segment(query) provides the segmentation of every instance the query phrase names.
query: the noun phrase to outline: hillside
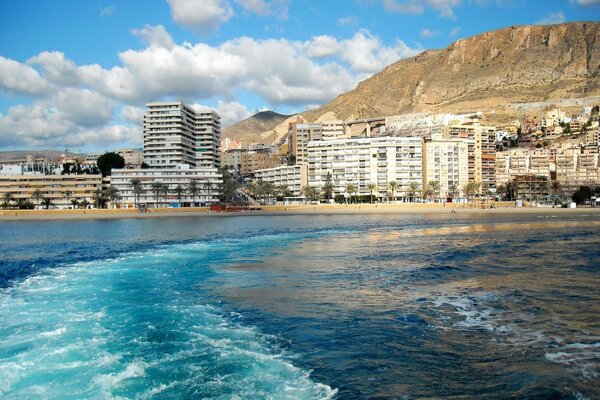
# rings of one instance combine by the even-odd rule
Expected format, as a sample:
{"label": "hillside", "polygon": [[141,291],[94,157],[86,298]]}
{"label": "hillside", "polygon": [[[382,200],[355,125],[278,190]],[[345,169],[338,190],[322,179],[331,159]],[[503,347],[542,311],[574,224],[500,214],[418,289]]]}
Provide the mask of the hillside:
{"label": "hillside", "polygon": [[284,115],[271,111],[262,111],[242,121],[223,129],[221,136],[223,140],[227,138],[235,140],[239,142],[245,147],[253,143],[271,144],[278,135],[276,128],[291,117],[288,115]]}
{"label": "hillside", "polygon": [[546,108],[555,104],[563,107],[580,106],[583,101],[575,99],[595,97],[588,102],[598,104],[600,94],[600,22],[580,22],[546,26],[518,26],[482,34],[455,42],[446,49],[426,51],[414,57],[396,62],[358,85],[356,89],[340,95],[331,102],[318,109],[302,113],[307,120],[314,121],[326,112],[333,112],[339,119],[351,119],[393,115],[416,112],[454,112],[481,111],[493,115],[498,119],[508,119],[516,117],[529,110]]}

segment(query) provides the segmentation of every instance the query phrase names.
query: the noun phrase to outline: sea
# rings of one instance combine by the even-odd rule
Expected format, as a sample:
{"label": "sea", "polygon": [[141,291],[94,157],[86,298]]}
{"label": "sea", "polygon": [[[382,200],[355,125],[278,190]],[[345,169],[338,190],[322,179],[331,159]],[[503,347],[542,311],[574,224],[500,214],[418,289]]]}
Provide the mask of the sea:
{"label": "sea", "polygon": [[600,399],[600,214],[563,212],[554,214],[318,215],[242,215],[91,220],[0,221],[0,399],[409,399],[432,398],[471,399]]}

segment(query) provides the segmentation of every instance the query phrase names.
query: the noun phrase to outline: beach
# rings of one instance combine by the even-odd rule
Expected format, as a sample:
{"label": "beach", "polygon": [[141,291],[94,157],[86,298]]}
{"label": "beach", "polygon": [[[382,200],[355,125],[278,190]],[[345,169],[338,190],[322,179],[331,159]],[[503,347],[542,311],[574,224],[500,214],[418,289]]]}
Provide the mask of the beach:
{"label": "beach", "polygon": [[145,213],[135,209],[86,209],[50,210],[0,210],[0,221],[31,220],[51,220],[135,218],[176,217],[202,216],[206,217],[250,215],[262,216],[267,215],[293,215],[316,214],[330,215],[377,214],[483,214],[495,214],[516,213],[523,214],[542,213],[563,214],[600,213],[600,208],[578,208],[574,209],[543,207],[515,207],[512,202],[494,203],[494,208],[483,208],[471,207],[466,204],[431,203],[423,204],[417,203],[379,204],[289,205],[261,206],[259,210],[219,211],[212,211],[206,207],[184,208],[163,208],[157,209],[149,208]]}

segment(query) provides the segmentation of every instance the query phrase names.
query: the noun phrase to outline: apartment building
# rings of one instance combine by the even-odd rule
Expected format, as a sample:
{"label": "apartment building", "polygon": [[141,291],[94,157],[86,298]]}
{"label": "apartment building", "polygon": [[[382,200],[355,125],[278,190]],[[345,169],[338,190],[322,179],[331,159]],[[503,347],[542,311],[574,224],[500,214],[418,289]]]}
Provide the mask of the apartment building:
{"label": "apartment building", "polygon": [[332,120],[328,121],[322,121],[322,140],[331,140],[346,139],[350,138],[350,133],[351,129],[344,121],[340,120]]}
{"label": "apartment building", "polygon": [[307,162],[307,151],[308,143],[312,141],[318,141],[322,140],[322,127],[321,123],[311,124],[294,122],[289,124],[288,134],[289,152],[290,156],[294,157],[297,164],[301,164]]}
{"label": "apartment building", "polygon": [[307,172],[307,165],[296,165],[290,166],[282,166],[254,171],[257,179],[260,179],[278,186],[285,186],[293,193],[295,197],[302,197],[302,188],[308,185]]}
{"label": "apartment building", "polygon": [[36,206],[36,208],[42,208],[40,199],[32,197],[37,190],[44,198],[50,199],[52,207],[61,209],[73,207],[71,202],[74,200],[81,201],[85,200],[90,203],[93,203],[93,197],[96,192],[102,189],[102,175],[60,175],[20,174],[18,175],[0,175],[0,194],[10,193],[13,201],[24,200],[32,201]]}
{"label": "apartment building", "polygon": [[241,153],[240,160],[240,175],[248,175],[253,173],[258,170],[263,169],[270,168],[282,165],[282,157],[279,155],[274,153],[269,150],[254,150]]}
{"label": "apartment building", "polygon": [[438,181],[440,185],[439,197],[449,197],[452,191],[452,187],[462,189],[468,182],[468,145],[464,140],[454,139],[446,139],[439,135],[435,135],[431,138],[425,139],[423,145],[423,182],[422,187],[427,187],[431,181]]}
{"label": "apartment building", "polygon": [[465,140],[468,145],[468,161],[469,181],[473,181],[485,183],[491,188],[495,188],[496,184],[495,179],[495,161],[496,157],[495,146],[495,127],[481,125],[478,123],[466,123],[464,124],[454,124],[449,127],[449,134],[451,138]]}
{"label": "apartment building", "polygon": [[[121,197],[118,203],[118,207],[131,208],[136,207],[136,195],[133,189],[132,180],[136,179],[140,181],[142,191],[138,200],[140,205],[156,208],[162,208],[172,206],[196,206],[219,202],[219,187],[222,183],[222,176],[216,167],[198,168],[191,168],[187,165],[182,164],[175,168],[147,169],[136,170],[130,169],[113,169],[111,179],[111,185],[117,189]],[[158,197],[151,187],[154,182],[165,183],[168,189],[166,193],[160,193]],[[189,186],[192,179],[197,182],[198,191],[196,195],[190,192]],[[177,186],[182,186],[185,190],[181,197],[181,204],[178,194],[174,191]]]}
{"label": "apartment building", "polygon": [[415,182],[421,185],[423,180],[423,147],[421,138],[399,137],[378,137],[374,138],[364,138],[310,142],[307,147],[308,153],[308,184],[322,189],[325,182],[327,174],[331,174],[335,194],[346,194],[346,185],[353,184],[358,188],[358,195],[370,195],[371,191],[368,187],[369,183],[375,183],[377,187],[377,197],[382,198],[387,197],[390,182],[396,182],[398,186],[395,192],[396,197],[405,197],[411,183]]}
{"label": "apartment building", "polygon": [[146,104],[147,108],[143,120],[144,142],[144,160],[151,168],[174,168],[179,164],[185,164],[195,167],[207,168],[212,167],[220,167],[220,146],[221,122],[219,114],[213,111],[197,111],[182,102],[155,102]]}

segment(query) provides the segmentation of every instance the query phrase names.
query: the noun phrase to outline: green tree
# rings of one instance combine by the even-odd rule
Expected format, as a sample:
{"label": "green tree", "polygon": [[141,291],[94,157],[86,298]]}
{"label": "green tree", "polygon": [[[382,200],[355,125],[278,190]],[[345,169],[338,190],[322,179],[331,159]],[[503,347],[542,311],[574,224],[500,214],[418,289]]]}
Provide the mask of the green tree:
{"label": "green tree", "polygon": [[150,186],[151,190],[154,194],[155,198],[155,208],[160,208],[158,207],[159,197],[160,199],[162,193],[164,193],[164,185],[162,182],[158,181],[153,181]]}
{"label": "green tree", "polygon": [[47,197],[43,197],[41,203],[45,208],[47,211],[53,204],[53,203],[51,199]]}
{"label": "green tree", "polygon": [[70,198],[73,194],[74,193],[70,190],[66,190],[63,195],[64,195],[65,199],[66,199],[67,203],[70,203]]}
{"label": "green tree", "polygon": [[378,189],[378,185],[375,183],[371,182],[367,184],[367,188],[369,189],[370,193],[370,202],[372,205],[373,201],[373,193],[377,191]]}
{"label": "green tree", "polygon": [[588,186],[581,186],[578,191],[575,192],[572,196],[573,201],[577,204],[582,204],[590,200],[593,195],[593,193],[592,189]]}
{"label": "green tree", "polygon": [[418,192],[420,185],[418,182],[410,182],[408,190],[407,189],[407,194],[411,202],[415,201],[414,200],[414,198]]}
{"label": "green tree", "polygon": [[73,206],[74,209],[78,208],[79,205],[78,200],[79,199],[75,198],[70,201],[70,202]]}
{"label": "green tree", "polygon": [[325,179],[325,182],[322,188],[323,196],[324,194],[325,199],[329,200],[333,197],[334,187],[332,182],[332,178],[330,173],[328,172]]}
{"label": "green tree", "polygon": [[116,153],[112,152],[108,152],[98,157],[97,161],[97,165],[99,169],[103,176],[110,176],[112,169],[124,168],[125,164],[124,158],[120,155]]}
{"label": "green tree", "polygon": [[219,186],[219,190],[222,201],[226,203],[232,202],[239,187],[239,183],[235,177],[225,169],[222,172],[223,181]]}
{"label": "green tree", "polygon": [[141,180],[137,178],[134,178],[130,180],[130,185],[132,188],[134,195],[136,209],[140,207],[140,198],[144,191],[144,189],[142,185]]}
{"label": "green tree", "polygon": [[357,189],[356,185],[352,183],[348,183],[346,186],[346,191],[349,195],[350,204],[351,203],[352,203],[353,196],[356,192],[357,194]]}
{"label": "green tree", "polygon": [[85,209],[90,205],[89,201],[85,198],[79,203],[82,208]]}
{"label": "green tree", "polygon": [[392,181],[388,183],[388,187],[391,194],[392,199],[395,201],[396,201],[396,193],[398,186],[398,182],[394,181]]}
{"label": "green tree", "polygon": [[453,199],[457,197],[458,197],[459,188],[457,184],[451,184],[448,189],[448,196]]}
{"label": "green tree", "polygon": [[114,186],[110,186],[104,191],[103,196],[104,198],[109,200],[112,208],[116,208],[116,201],[120,200],[122,197],[120,194],[119,190]]}
{"label": "green tree", "polygon": [[13,197],[12,193],[8,192],[5,192],[3,195],[4,202],[3,203],[3,207],[8,209],[9,207],[10,209],[10,204],[13,198]]}
{"label": "green tree", "polygon": [[37,200],[38,204],[44,197],[44,193],[38,188],[36,189],[35,189],[31,196],[33,198],[31,199]]}
{"label": "green tree", "polygon": [[184,187],[179,184],[173,189],[173,191],[177,196],[179,205],[181,208],[181,203],[182,197],[186,190]]}
{"label": "green tree", "polygon": [[208,180],[207,179],[205,183],[204,181],[203,187],[206,191],[207,204],[209,201],[210,203],[210,197],[211,199],[210,193],[213,188],[213,184]]}
{"label": "green tree", "polygon": [[560,182],[556,180],[553,180],[551,183],[552,190],[554,195],[557,195],[561,187]]}
{"label": "green tree", "polygon": [[195,206],[196,202],[196,198],[198,194],[200,189],[198,184],[198,180],[194,179],[191,179],[188,185],[187,189],[190,194],[192,198],[192,206]]}
{"label": "green tree", "polygon": [[321,191],[317,188],[313,186],[306,186],[302,188],[302,191],[307,198],[311,201],[319,201],[321,197]]}
{"label": "green tree", "polygon": [[96,208],[104,208],[105,200],[104,193],[98,187],[92,196],[93,201]]}
{"label": "green tree", "polygon": [[441,186],[440,181],[436,180],[434,180],[430,182],[429,181],[428,186],[429,188],[433,197],[437,199],[440,199],[440,194]]}

